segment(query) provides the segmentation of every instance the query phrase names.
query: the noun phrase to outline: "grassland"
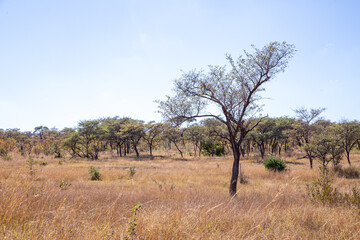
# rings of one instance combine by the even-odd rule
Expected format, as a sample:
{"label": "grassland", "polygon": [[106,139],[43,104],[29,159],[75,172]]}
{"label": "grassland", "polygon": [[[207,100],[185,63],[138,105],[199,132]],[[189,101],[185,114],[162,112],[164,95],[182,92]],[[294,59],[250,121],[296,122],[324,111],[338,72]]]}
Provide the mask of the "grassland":
{"label": "grassland", "polygon": [[[59,159],[42,156],[34,158],[38,163],[45,161],[48,165],[34,165],[35,173],[31,177],[27,158],[14,154],[11,160],[0,160],[0,238],[5,239],[123,239],[127,237],[131,239],[360,239],[360,216],[358,210],[347,206],[335,207],[318,205],[311,202],[306,191],[306,185],[312,182],[318,175],[317,167],[311,171],[306,160],[298,160],[294,157],[286,158],[289,170],[284,173],[274,173],[265,170],[262,164],[254,159],[242,159],[242,169],[250,183],[239,185],[238,195],[233,198],[229,197],[228,190],[232,161],[231,156],[215,158],[189,158],[182,160],[169,157],[156,158],[152,160],[148,158],[116,158],[104,155],[100,161],[68,160],[59,163]],[[335,177],[334,185],[340,191],[348,191],[359,181]],[[102,177],[102,181],[89,181],[89,165],[98,166]],[[352,156],[354,166],[360,166],[360,153]],[[133,207],[139,201],[141,205],[135,222]],[[132,179],[129,175],[130,166],[135,166],[136,172]],[[129,230],[129,226],[134,227],[133,231]]]}

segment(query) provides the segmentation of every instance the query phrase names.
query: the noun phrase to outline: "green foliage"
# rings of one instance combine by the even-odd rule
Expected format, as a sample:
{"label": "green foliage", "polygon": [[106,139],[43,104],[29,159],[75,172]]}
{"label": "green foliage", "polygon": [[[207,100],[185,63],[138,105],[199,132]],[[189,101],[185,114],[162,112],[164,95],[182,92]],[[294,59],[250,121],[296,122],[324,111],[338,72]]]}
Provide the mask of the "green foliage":
{"label": "green foliage", "polygon": [[338,167],[336,169],[336,173],[337,173],[339,177],[343,177],[351,179],[355,179],[360,177],[360,172],[357,168],[349,166],[343,169],[344,168]]}
{"label": "green foliage", "polygon": [[[357,207],[358,211],[360,208],[360,193],[357,187],[353,187],[351,193],[345,193],[344,198],[346,203],[353,205],[353,206]],[[360,215],[360,212],[358,212],[359,213]]]}
{"label": "green foliage", "polygon": [[49,164],[45,161],[42,161],[38,164],[41,166],[45,166]]}
{"label": "green foliage", "polygon": [[307,191],[312,201],[323,204],[323,205],[327,204],[331,204],[333,205],[339,203],[341,200],[341,195],[337,192],[336,188],[333,188],[332,185],[333,178],[331,173],[330,173],[328,168],[324,165],[323,165],[319,167],[320,171],[320,174],[318,179],[314,181],[311,185],[307,185]]}
{"label": "green foliage", "polygon": [[90,180],[94,180],[97,181],[101,180],[101,175],[99,171],[99,167],[91,166],[90,165],[89,170]]}
{"label": "green foliage", "polygon": [[136,167],[135,166],[131,166],[130,168],[129,166],[129,175],[131,179],[133,178],[136,172]]}
{"label": "green foliage", "polygon": [[59,182],[59,186],[61,190],[66,190],[72,185],[64,180],[60,180]]}
{"label": "green foliage", "polygon": [[311,185],[307,185],[307,191],[311,199],[315,203],[319,203],[323,205],[332,205],[339,206],[337,205],[346,206],[352,206],[356,207],[359,215],[360,213],[360,193],[357,187],[353,187],[351,192],[342,194],[335,189],[332,185],[333,178],[327,167],[323,165],[324,166],[320,166],[320,174],[318,179],[314,181]]}
{"label": "green foliage", "polygon": [[212,141],[209,139],[205,139],[200,141],[200,147],[202,150],[202,154],[206,156],[211,156],[215,155],[217,156],[221,156],[225,154],[225,150],[223,145],[220,142],[216,141]]}
{"label": "green foliage", "polygon": [[140,209],[141,208],[141,204],[138,202],[139,203],[135,203],[133,208],[132,211],[133,211],[133,215],[131,221],[129,222],[127,231],[128,235],[126,235],[125,234],[124,239],[128,240],[129,239],[134,239],[136,236],[137,218],[137,213]]}
{"label": "green foliage", "polygon": [[0,153],[0,157],[4,160],[8,161],[12,160],[12,157],[6,153],[2,153],[1,155]]}
{"label": "green foliage", "polygon": [[274,171],[282,171],[286,169],[286,165],[282,159],[273,158],[269,158],[264,161],[264,165],[266,169]]}

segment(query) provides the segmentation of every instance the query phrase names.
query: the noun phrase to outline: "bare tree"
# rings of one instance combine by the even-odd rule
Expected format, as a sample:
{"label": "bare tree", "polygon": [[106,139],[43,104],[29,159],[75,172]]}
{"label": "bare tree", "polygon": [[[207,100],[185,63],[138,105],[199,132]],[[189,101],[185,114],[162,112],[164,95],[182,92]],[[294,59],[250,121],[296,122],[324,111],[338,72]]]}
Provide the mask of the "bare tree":
{"label": "bare tree", "polygon": [[[257,103],[261,98],[258,93],[264,90],[263,84],[271,80],[278,73],[284,71],[288,64],[288,60],[292,57],[295,51],[295,47],[285,42],[272,42],[260,49],[253,47],[253,53],[244,51],[245,56],[239,56],[235,62],[230,54],[226,55],[228,61],[231,69],[227,71],[225,66],[209,66],[209,73],[193,70],[182,75],[179,79],[175,80],[175,96],[159,102],[159,106],[164,118],[180,124],[185,121],[189,121],[201,117],[210,117],[218,120],[225,125],[229,134],[227,138],[231,145],[234,159],[233,163],[231,180],[229,189],[230,195],[235,195],[237,191],[237,183],[239,172],[239,163],[241,151],[241,144],[245,137],[260,121],[255,115],[259,112],[260,107]],[[207,104],[217,107],[217,111],[208,112],[206,108]]]}

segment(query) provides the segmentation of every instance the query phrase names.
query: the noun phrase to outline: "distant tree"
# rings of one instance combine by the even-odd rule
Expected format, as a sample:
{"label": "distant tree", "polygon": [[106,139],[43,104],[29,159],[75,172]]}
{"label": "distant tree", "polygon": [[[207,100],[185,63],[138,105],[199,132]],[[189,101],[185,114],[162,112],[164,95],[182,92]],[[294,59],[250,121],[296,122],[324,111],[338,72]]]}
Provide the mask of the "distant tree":
{"label": "distant tree", "polygon": [[[261,49],[254,48],[254,53],[245,52],[245,57],[240,56],[235,63],[231,56],[227,54],[227,59],[230,65],[230,70],[227,72],[225,66],[209,66],[209,72],[206,74],[201,71],[194,70],[183,74],[180,78],[175,81],[175,97],[170,97],[165,101],[159,102],[159,106],[165,119],[175,122],[179,124],[185,121],[190,121],[195,118],[202,117],[215,118],[226,126],[228,133],[228,140],[231,145],[234,157],[229,192],[231,196],[236,194],[237,184],[239,173],[239,163],[241,151],[241,145],[245,137],[252,129],[256,127],[260,120],[254,117],[260,109],[256,102],[261,98],[258,93],[263,90],[263,84],[269,81],[286,68],[288,61],[293,55],[295,51],[294,46],[286,43],[272,42]],[[210,104],[218,109],[219,111],[207,112],[205,107]]]}
{"label": "distant tree", "polygon": [[112,118],[108,118],[104,119],[101,126],[104,131],[104,136],[111,149],[116,149],[117,155],[122,158],[123,151],[122,153],[122,148],[124,148],[124,154],[126,155],[126,146],[128,141],[127,136],[126,137],[123,133],[124,124],[131,120],[129,119],[131,118],[123,118],[116,117]]}
{"label": "distant tree", "polygon": [[140,141],[143,137],[145,133],[144,130],[144,125],[142,121],[135,120],[131,119],[127,119],[129,120],[125,122],[122,129],[121,128],[120,136],[125,139],[131,142],[137,157],[139,157],[138,144],[139,146]]}
{"label": "distant tree", "polygon": [[317,122],[315,124],[316,130],[316,134],[313,134],[310,139],[310,143],[312,146],[312,153],[314,157],[320,160],[323,166],[327,166],[329,162],[332,162],[335,168],[339,163],[342,155],[344,151],[342,145],[342,137],[340,134],[338,126],[334,125],[322,124],[326,122]]}
{"label": "distant tree", "polygon": [[276,124],[273,130],[273,144],[272,142],[273,150],[275,146],[276,146],[278,150],[278,154],[281,155],[281,152],[283,148],[286,153],[288,147],[289,137],[290,139],[291,132],[293,129],[293,125],[295,121],[295,119],[284,117],[281,118],[276,118],[275,120],[275,124]]}
{"label": "distant tree", "polygon": [[266,148],[268,144],[273,137],[273,132],[276,125],[275,120],[270,118],[266,118],[268,119],[265,119],[257,125],[257,127],[250,134],[253,140],[256,144],[257,145],[261,155],[261,158],[264,159]]}
{"label": "distant tree", "polygon": [[200,141],[204,139],[205,129],[205,127],[201,125],[197,124],[193,124],[186,128],[185,135],[186,139],[190,141],[193,144],[194,154],[196,157],[197,153],[200,157],[201,153]]}
{"label": "distant tree", "polygon": [[356,121],[348,122],[350,121],[344,121],[339,124],[340,132],[342,136],[343,142],[344,152],[345,150],[347,160],[349,165],[351,165],[350,157],[350,153],[359,139],[360,139],[360,123]]}
{"label": "distant tree", "polygon": [[310,140],[312,136],[316,135],[316,128],[313,123],[319,120],[320,115],[324,110],[325,112],[325,108],[312,109],[308,110],[305,108],[301,107],[295,110],[294,110],[296,114],[298,121],[294,126],[296,136],[299,141],[299,143],[304,150],[306,154],[306,156],[309,160],[311,170],[313,167],[313,161],[314,155],[313,150],[314,144],[312,144]]}
{"label": "distant tree", "polygon": [[[214,154],[218,156],[220,155],[224,155],[223,149],[227,142],[225,143],[224,144],[224,140],[228,140],[228,132],[225,126],[221,122],[216,119],[212,118],[208,118],[201,121],[201,123],[204,127],[205,128],[204,133],[204,138],[201,145],[202,150],[205,150],[203,146],[207,146],[207,148],[205,152],[205,155],[209,155],[214,156]],[[216,149],[219,149],[218,154],[216,154]],[[209,149],[211,149],[210,153]]]}
{"label": "distant tree", "polygon": [[35,127],[34,133],[33,131],[34,136],[38,136],[40,140],[43,140],[45,138],[49,131],[49,128],[45,126],[37,126],[39,127]]}
{"label": "distant tree", "polygon": [[148,122],[150,123],[145,124],[144,133],[143,137],[146,143],[148,144],[149,148],[150,155],[151,157],[153,156],[153,152],[152,151],[154,146],[158,143],[161,138],[161,134],[164,130],[164,124],[160,123],[155,123],[154,121]]}
{"label": "distant tree", "polygon": [[179,152],[181,156],[182,159],[183,157],[183,152],[180,147],[180,144],[183,139],[182,129],[181,131],[179,127],[173,127],[169,125],[166,129],[165,127],[163,134],[164,138],[168,140],[169,142],[174,144],[176,148]]}
{"label": "distant tree", "polygon": [[68,137],[63,141],[63,145],[66,149],[70,149],[73,156],[78,156],[82,158],[86,158],[96,160],[99,158],[99,153],[104,150],[104,145],[102,144],[103,140],[104,133],[103,128],[102,130],[100,126],[101,120],[88,120],[86,121],[82,121],[78,123],[77,131],[67,134]]}

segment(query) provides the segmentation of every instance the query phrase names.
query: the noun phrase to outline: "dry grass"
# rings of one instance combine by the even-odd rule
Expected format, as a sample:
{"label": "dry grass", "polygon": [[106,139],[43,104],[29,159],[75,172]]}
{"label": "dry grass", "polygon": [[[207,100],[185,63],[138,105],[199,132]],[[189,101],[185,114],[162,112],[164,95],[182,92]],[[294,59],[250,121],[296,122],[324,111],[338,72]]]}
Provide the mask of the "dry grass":
{"label": "dry grass", "polygon": [[[45,157],[34,160],[49,162],[46,166],[36,165],[35,175],[30,177],[27,159],[15,154],[10,161],[0,160],[1,167],[0,172],[0,237],[4,239],[122,239],[126,236],[136,239],[360,239],[360,216],[357,210],[350,207],[334,207],[315,205],[309,201],[305,186],[317,177],[317,170],[309,170],[307,161],[287,158],[289,171],[282,173],[267,172],[262,165],[250,159],[245,159],[242,163],[242,168],[250,183],[239,186],[239,195],[233,199],[228,196],[228,189],[232,162],[230,157],[178,160],[167,157],[152,160],[144,158],[138,161],[131,157],[118,159],[109,157],[102,161],[66,160],[62,165],[58,165],[58,160]],[[132,207],[137,202],[143,204],[137,215],[136,235],[129,235],[127,230],[133,214]],[[334,184],[340,191],[347,191],[359,180],[336,178]],[[103,181],[90,181],[88,171],[90,165],[99,166]],[[353,155],[353,166],[360,166],[360,155]],[[136,166],[136,173],[132,179],[129,176],[129,166]],[[60,181],[71,184],[68,188],[60,188]]]}

